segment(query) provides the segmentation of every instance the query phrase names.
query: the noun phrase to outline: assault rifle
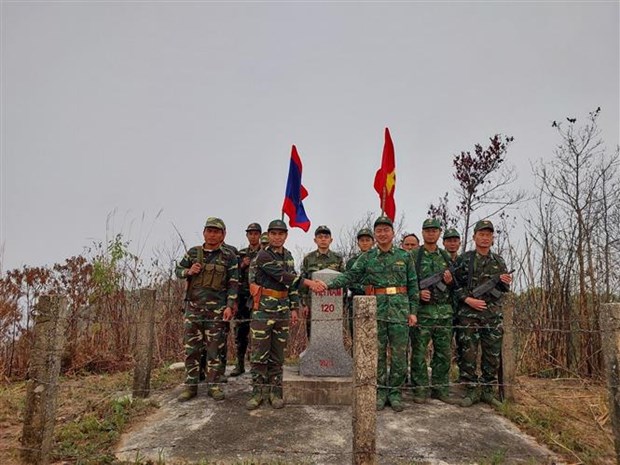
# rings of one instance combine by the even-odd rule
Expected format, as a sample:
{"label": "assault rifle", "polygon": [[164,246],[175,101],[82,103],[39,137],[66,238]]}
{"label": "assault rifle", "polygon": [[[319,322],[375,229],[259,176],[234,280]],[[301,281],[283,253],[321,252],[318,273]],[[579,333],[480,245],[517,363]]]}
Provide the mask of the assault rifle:
{"label": "assault rifle", "polygon": [[422,290],[431,289],[436,289],[441,292],[446,292],[447,288],[446,284],[443,282],[443,278],[445,271],[450,271],[454,280],[454,274],[456,270],[462,266],[454,267],[450,266],[424,279],[419,282],[419,289]]}
{"label": "assault rifle", "polygon": [[493,275],[490,279],[479,285],[472,290],[472,296],[477,299],[478,299],[488,294],[495,299],[499,299],[502,295],[502,293],[497,287],[500,281],[500,274],[511,274],[515,272],[514,268],[506,273],[501,273]]}

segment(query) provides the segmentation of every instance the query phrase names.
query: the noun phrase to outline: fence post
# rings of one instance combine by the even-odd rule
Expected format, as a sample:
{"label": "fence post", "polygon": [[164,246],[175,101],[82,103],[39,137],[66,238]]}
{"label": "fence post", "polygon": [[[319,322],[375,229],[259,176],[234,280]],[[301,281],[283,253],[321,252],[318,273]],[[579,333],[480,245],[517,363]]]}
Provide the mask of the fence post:
{"label": "fence post", "polygon": [[609,398],[609,409],[614,436],[614,442],[616,454],[616,463],[620,463],[620,303],[609,303],[601,305],[601,310],[599,314],[601,333],[602,348],[605,361]]}
{"label": "fence post", "polygon": [[500,398],[503,400],[514,401],[515,397],[515,388],[516,378],[515,374],[516,368],[516,364],[514,332],[514,322],[513,318],[514,310],[514,300],[510,295],[503,309],[503,323],[504,333],[502,341],[500,376],[499,380]]}
{"label": "fence post", "polygon": [[53,444],[55,419],[57,403],[58,380],[61,366],[61,358],[64,345],[69,313],[69,308],[64,297],[55,295],[51,296],[46,295],[40,297],[36,307],[34,331],[34,341],[30,361],[29,374],[30,378],[27,382],[24,421],[21,440],[22,444],[21,455],[24,462],[35,464],[49,464]]}
{"label": "fence post", "polygon": [[134,358],[135,362],[132,392],[133,397],[147,398],[150,393],[150,380],[151,374],[155,327],[155,317],[156,313],[155,302],[156,291],[153,289],[140,289],[137,295],[132,296],[133,317],[136,325],[136,337],[134,347]]}
{"label": "fence post", "polygon": [[352,461],[353,465],[373,465],[377,464],[376,451],[376,419],[377,353],[377,340],[376,299],[373,295],[354,297],[354,320],[353,355],[354,359],[353,368],[353,391],[352,406],[353,450]]}

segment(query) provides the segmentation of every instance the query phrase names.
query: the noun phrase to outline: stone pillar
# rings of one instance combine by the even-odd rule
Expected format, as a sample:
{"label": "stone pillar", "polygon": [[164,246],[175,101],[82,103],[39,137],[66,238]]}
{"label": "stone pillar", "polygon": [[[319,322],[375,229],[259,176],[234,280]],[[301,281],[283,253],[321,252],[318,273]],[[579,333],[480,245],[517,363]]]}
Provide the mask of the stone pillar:
{"label": "stone pillar", "polygon": [[599,315],[600,321],[602,348],[605,361],[609,398],[609,411],[611,419],[614,436],[614,442],[616,454],[616,463],[620,464],[620,303],[608,303],[601,305],[601,310]]}
{"label": "stone pillar", "polygon": [[[308,348],[300,356],[300,375],[305,376],[342,377],[351,376],[352,370],[352,358],[344,347],[343,336],[343,288],[313,294],[311,311],[312,319],[312,334]],[[327,269],[312,273],[312,279],[318,279],[328,283],[341,273]]]}
{"label": "stone pillar", "polygon": [[502,341],[501,358],[500,372],[498,377],[500,385],[499,389],[500,396],[501,400],[514,401],[515,396],[516,370],[516,362],[514,340],[514,324],[513,319],[514,301],[511,295],[507,300],[506,304],[503,309],[503,323],[504,333]]}
{"label": "stone pillar", "polygon": [[152,362],[155,328],[155,320],[156,310],[155,301],[156,291],[153,289],[141,289],[138,293],[131,296],[132,301],[131,306],[136,327],[136,336],[134,348],[134,358],[135,362],[132,393],[133,397],[147,398],[150,393],[150,379],[152,367]]}
{"label": "stone pillar", "polygon": [[29,371],[30,379],[27,381],[21,455],[24,462],[40,465],[45,465],[49,463],[53,443],[55,419],[57,403],[58,380],[61,366],[61,357],[65,342],[69,311],[66,299],[60,296],[40,296],[36,309],[34,332],[34,343],[31,355]]}
{"label": "stone pillar", "polygon": [[378,355],[377,340],[376,297],[372,296],[356,296],[354,300],[354,329],[353,346],[354,358],[352,416],[353,440],[353,465],[373,465],[377,464],[376,451],[376,396]]}

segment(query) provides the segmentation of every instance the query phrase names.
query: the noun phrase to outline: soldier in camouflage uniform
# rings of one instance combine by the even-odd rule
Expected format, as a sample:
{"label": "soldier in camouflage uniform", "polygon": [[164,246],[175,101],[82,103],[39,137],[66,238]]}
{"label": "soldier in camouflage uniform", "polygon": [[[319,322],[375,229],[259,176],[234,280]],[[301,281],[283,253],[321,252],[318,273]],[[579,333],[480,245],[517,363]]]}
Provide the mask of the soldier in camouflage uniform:
{"label": "soldier in camouflage uniform", "polygon": [[[401,389],[405,380],[407,365],[408,326],[413,326],[417,323],[418,301],[418,285],[413,258],[411,254],[393,245],[394,233],[392,222],[387,216],[381,216],[374,222],[374,235],[377,246],[360,256],[349,271],[345,272],[329,283],[328,289],[339,288],[362,282],[366,285],[366,295],[377,295],[378,351],[378,369],[377,410],[382,410],[388,402],[396,412],[401,412],[403,408]],[[388,377],[388,351],[391,352],[389,372]]]}
{"label": "soldier in camouflage uniform", "polygon": [[301,279],[295,272],[293,256],[284,246],[288,229],[282,220],[274,220],[268,225],[269,246],[257,254],[255,261],[255,270],[249,270],[253,278],[252,287],[254,302],[251,325],[251,352],[253,392],[245,407],[250,410],[258,408],[264,399],[268,398],[273,408],[282,408],[284,404],[282,393],[282,377],[284,358],[284,351],[287,343],[289,330],[289,317],[293,325],[298,319],[299,297],[298,287],[302,284],[318,290],[325,289],[313,281]]}
{"label": "soldier in camouflage uniform", "polygon": [[452,262],[456,262],[458,256],[458,252],[461,246],[461,240],[460,235],[456,229],[452,228],[447,228],[443,235],[443,244],[444,248],[450,255]]}
{"label": "soldier in camouflage uniform", "polygon": [[[490,251],[494,238],[494,228],[492,222],[488,220],[477,221],[474,231],[475,250],[466,252],[458,257],[455,275],[457,288],[456,293],[459,304],[458,315],[458,342],[461,347],[460,372],[460,382],[466,384],[466,392],[461,402],[462,406],[467,407],[481,400],[491,404],[497,404],[494,394],[494,387],[497,383],[503,332],[502,321],[502,306],[503,296],[496,298],[490,295],[484,295],[474,299],[472,292],[476,287],[493,278],[498,278],[496,289],[502,293],[508,292],[512,279],[501,256]],[[481,349],[481,378],[477,376],[476,372],[479,344]]]}
{"label": "soldier in camouflage uniform", "polygon": [[[346,263],[345,270],[347,271],[351,270],[356,260],[365,252],[369,251],[374,245],[374,237],[372,231],[367,228],[362,228],[357,234],[357,243],[360,251],[349,258]],[[350,336],[353,337],[353,297],[358,296],[365,295],[363,283],[354,283],[349,286],[347,296],[346,307],[348,318],[348,327]]]}
{"label": "soldier in camouflage uniform", "polygon": [[[310,253],[305,256],[302,262],[301,269],[301,277],[305,279],[311,279],[313,272],[325,269],[328,269],[340,272],[344,271],[344,265],[342,256],[328,249],[333,241],[330,229],[324,225],[320,225],[315,231],[315,236],[314,241],[318,249]],[[309,341],[311,334],[311,295],[306,287],[300,290],[303,315],[306,320],[306,330]]]}
{"label": "soldier in camouflage uniform", "polygon": [[415,263],[419,283],[428,278],[441,274],[441,281],[436,285],[420,290],[420,305],[418,311],[418,324],[409,330],[412,348],[411,361],[411,377],[414,395],[413,400],[417,403],[426,403],[429,395],[426,355],[429,343],[433,343],[433,353],[431,362],[432,372],[432,383],[431,396],[447,403],[455,403],[449,396],[449,375],[451,356],[452,322],[453,313],[452,298],[453,277],[449,269],[451,261],[447,252],[437,246],[441,231],[440,221],[436,219],[426,219],[422,226],[423,246],[412,252]]}
{"label": "soldier in camouflage uniform", "polygon": [[260,237],[260,245],[261,249],[265,249],[269,244],[269,240],[268,235],[265,231],[265,233],[262,233]]}
{"label": "soldier in camouflage uniform", "polygon": [[248,276],[249,269],[251,262],[256,256],[261,248],[259,242],[262,231],[260,224],[256,223],[250,223],[246,229],[246,236],[249,243],[248,247],[239,250],[238,254],[239,266],[239,287],[238,310],[235,316],[236,320],[235,331],[235,339],[237,362],[235,369],[229,375],[235,377],[245,373],[245,357],[249,340],[250,323],[252,302],[250,296]]}
{"label": "soldier in camouflage uniform", "polygon": [[232,317],[237,297],[238,279],[238,269],[236,256],[221,246],[225,232],[224,222],[220,218],[209,217],[203,230],[204,244],[190,249],[176,267],[175,273],[178,278],[189,279],[188,294],[188,304],[185,311],[184,336],[186,379],[185,388],[178,401],[186,401],[196,396],[199,379],[201,349],[206,345],[207,355],[207,371],[208,395],[217,400],[224,400],[224,392],[215,384],[218,372],[222,371],[220,354],[226,342],[225,335],[225,326]]}

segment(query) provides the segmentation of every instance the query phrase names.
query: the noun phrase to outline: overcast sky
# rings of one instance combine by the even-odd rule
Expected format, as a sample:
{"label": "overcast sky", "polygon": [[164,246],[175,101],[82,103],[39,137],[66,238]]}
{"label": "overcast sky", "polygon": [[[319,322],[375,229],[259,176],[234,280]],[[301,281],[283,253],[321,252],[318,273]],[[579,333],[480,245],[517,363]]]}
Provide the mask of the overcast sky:
{"label": "overcast sky", "polygon": [[601,105],[600,126],[608,149],[614,151],[619,139],[619,2],[323,3],[91,2],[1,2],[2,33],[1,55],[1,221],[2,269],[54,263],[82,252],[85,246],[115,233],[124,233],[146,259],[154,248],[177,241],[171,222],[176,225],[190,246],[199,243],[206,216],[220,216],[228,226],[227,243],[243,245],[245,225],[256,220],[264,225],[280,215],[292,143],[296,144],[304,166],[303,181],[310,194],[304,205],[313,225],[309,234],[296,229],[289,234],[288,248],[311,247],[314,227],[328,224],[335,234],[370,211],[380,211],[372,180],[380,164],[384,128],[389,126],[396,150],[396,213],[405,212],[408,230],[418,231],[429,203],[453,188],[451,157],[498,132],[516,137],[507,155],[518,171],[518,187],[532,189],[531,161],[550,158],[559,139],[550,122],[572,116],[583,122],[588,112]]}

